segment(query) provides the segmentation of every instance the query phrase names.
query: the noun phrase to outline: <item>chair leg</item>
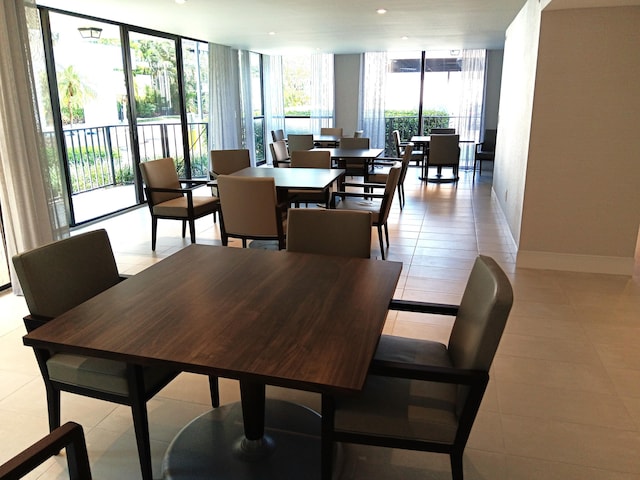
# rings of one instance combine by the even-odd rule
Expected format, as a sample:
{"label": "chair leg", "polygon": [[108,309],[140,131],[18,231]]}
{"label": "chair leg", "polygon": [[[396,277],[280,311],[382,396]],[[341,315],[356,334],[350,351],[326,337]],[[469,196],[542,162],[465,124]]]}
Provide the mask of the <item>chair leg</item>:
{"label": "chair leg", "polygon": [[157,231],[157,217],[152,217],[152,251],[155,251],[156,247]]}
{"label": "chair leg", "polygon": [[450,455],[450,459],[452,474],[452,480],[463,480],[463,452],[451,452]]}
{"label": "chair leg", "polygon": [[220,403],[219,388],[219,384],[218,377],[214,376],[209,376],[209,385],[211,397],[212,406],[215,408],[219,407]]}
{"label": "chair leg", "polygon": [[60,401],[61,395],[59,390],[47,382],[45,382],[46,395],[49,421],[49,426],[50,432],[53,432],[56,428],[60,427],[60,409],[61,411]]}
{"label": "chair leg", "polygon": [[381,252],[382,259],[385,260],[385,256],[383,240],[383,236],[382,227],[381,225],[377,225],[377,229],[379,241]]}
{"label": "chair leg", "polygon": [[186,220],[182,220],[182,238],[185,238],[186,234],[186,226],[187,222]]}
{"label": "chair leg", "polygon": [[190,239],[192,244],[196,243],[195,226],[195,219],[191,218],[188,223],[189,223],[189,225]]}
{"label": "chair leg", "polygon": [[389,240],[389,236],[387,223],[385,223],[384,226],[385,236],[387,247],[387,249],[390,245]]}
{"label": "chair leg", "polygon": [[142,480],[153,480],[148,417],[144,393],[144,388],[142,371],[142,367],[138,366],[128,366],[136,371],[129,380],[129,387],[132,398],[131,407],[138,452],[142,476]]}

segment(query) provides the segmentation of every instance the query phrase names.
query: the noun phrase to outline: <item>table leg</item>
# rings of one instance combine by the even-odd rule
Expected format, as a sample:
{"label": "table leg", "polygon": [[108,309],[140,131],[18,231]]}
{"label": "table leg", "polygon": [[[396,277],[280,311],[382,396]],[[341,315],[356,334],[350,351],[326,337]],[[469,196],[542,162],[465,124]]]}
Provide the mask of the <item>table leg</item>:
{"label": "table leg", "polygon": [[241,400],[244,429],[244,438],[240,439],[237,445],[237,453],[242,457],[252,460],[270,455],[275,446],[273,441],[269,436],[265,435],[265,384],[246,381],[240,381]]}

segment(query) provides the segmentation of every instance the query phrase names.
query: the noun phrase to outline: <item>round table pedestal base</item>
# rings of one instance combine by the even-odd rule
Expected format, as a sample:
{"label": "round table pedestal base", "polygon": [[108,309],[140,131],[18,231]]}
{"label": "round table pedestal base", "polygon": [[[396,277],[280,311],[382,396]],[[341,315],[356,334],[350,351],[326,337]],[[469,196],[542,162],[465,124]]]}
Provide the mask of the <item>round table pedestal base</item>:
{"label": "round table pedestal base", "polygon": [[220,407],[198,417],[182,429],[168,448],[163,463],[163,478],[167,480],[227,479],[232,480],[257,479],[268,480],[309,479],[320,479],[320,435],[321,419],[318,413],[303,406],[279,400],[266,399],[265,408],[265,439],[248,443],[244,437],[241,403],[236,403]]}

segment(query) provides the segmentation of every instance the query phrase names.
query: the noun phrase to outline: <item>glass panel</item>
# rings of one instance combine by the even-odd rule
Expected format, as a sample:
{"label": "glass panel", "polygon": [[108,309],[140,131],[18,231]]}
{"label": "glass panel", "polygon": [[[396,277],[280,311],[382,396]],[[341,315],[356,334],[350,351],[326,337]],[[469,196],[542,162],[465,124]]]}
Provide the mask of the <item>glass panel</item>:
{"label": "glass panel", "polygon": [[173,40],[134,32],[130,32],[130,43],[133,79],[135,95],[135,107],[140,155],[140,161],[144,161],[168,157],[172,157],[175,161],[180,176],[184,176],[184,155],[177,76],[177,66],[175,41]]}
{"label": "glass panel", "polygon": [[298,134],[311,133],[311,123],[310,119],[311,109],[311,55],[305,55],[301,56],[283,56],[283,88],[285,119],[285,131],[289,134]]}
{"label": "glass panel", "polygon": [[426,52],[425,75],[423,97],[423,131],[425,135],[429,135],[432,128],[456,128],[457,132],[459,100],[461,89],[461,76],[459,56],[460,50]]}
{"label": "glass panel", "polygon": [[183,40],[184,85],[189,137],[189,147],[192,177],[207,177],[209,168],[208,132],[209,110],[209,88],[209,67],[208,44],[190,40]]}
{"label": "glass panel", "polygon": [[[421,71],[421,52],[388,52],[388,59],[389,64],[386,85],[385,104],[386,132],[387,143],[391,141],[392,137],[391,132],[399,129],[401,140],[407,141],[414,135],[418,135],[418,120],[420,93]],[[393,145],[389,144],[386,149],[387,153],[395,153]]]}
{"label": "glass panel", "polygon": [[[80,223],[136,204],[132,157],[129,132],[126,116],[126,94],[119,28],[109,24],[55,13],[50,14],[56,72],[71,188],[71,197],[76,223]],[[44,118],[52,118],[49,110]],[[53,145],[53,133],[49,139]]]}
{"label": "glass panel", "polygon": [[264,112],[262,92],[261,57],[260,53],[249,52],[251,83],[251,95],[252,109],[254,120],[254,126],[256,157],[256,163],[259,165],[266,162],[265,153],[265,141]]}

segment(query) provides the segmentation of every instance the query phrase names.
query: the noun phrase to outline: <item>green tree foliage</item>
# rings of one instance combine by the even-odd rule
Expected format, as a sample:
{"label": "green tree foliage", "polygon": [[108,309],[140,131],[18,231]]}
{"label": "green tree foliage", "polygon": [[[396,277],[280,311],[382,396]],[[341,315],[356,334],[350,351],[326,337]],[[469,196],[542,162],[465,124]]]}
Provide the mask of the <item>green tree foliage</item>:
{"label": "green tree foliage", "polygon": [[58,85],[58,90],[60,99],[63,118],[63,123],[73,126],[76,120],[84,120],[84,106],[86,101],[96,97],[96,93],[72,66],[68,66],[57,73]]}

